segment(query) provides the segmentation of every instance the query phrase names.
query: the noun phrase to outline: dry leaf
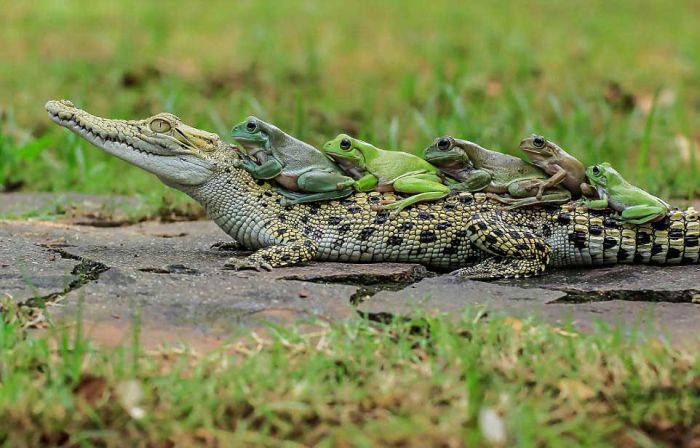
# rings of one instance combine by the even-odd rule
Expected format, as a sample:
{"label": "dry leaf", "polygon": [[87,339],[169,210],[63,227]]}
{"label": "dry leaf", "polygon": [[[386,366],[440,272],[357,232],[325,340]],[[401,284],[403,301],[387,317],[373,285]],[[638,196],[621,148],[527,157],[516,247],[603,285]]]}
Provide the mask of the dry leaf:
{"label": "dry leaf", "polygon": [[522,321],[517,319],[508,317],[504,321],[504,323],[512,328],[516,333],[520,333],[522,331],[523,325]]}
{"label": "dry leaf", "polygon": [[83,399],[88,404],[91,406],[95,406],[98,401],[103,398],[107,390],[107,382],[104,378],[88,374],[82,377],[79,383],[75,387],[73,391],[76,396]]}
{"label": "dry leaf", "polygon": [[595,391],[579,380],[573,379],[563,379],[558,382],[558,388],[559,388],[561,397],[565,399],[570,399],[587,400],[594,397],[596,395]]}

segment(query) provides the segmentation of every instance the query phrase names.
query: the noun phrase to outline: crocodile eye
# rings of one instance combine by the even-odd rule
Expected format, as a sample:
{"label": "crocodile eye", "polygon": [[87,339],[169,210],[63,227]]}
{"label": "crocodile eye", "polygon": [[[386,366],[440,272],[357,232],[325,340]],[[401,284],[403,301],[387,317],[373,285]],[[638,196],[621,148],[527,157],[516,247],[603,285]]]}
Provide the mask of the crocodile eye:
{"label": "crocodile eye", "polygon": [[441,138],[438,142],[436,147],[440,150],[444,151],[449,149],[451,145],[450,139],[446,138]]}
{"label": "crocodile eye", "polygon": [[593,174],[597,176],[600,175],[601,171],[598,166],[593,166],[592,170]]}
{"label": "crocodile eye", "polygon": [[253,121],[248,121],[246,124],[246,130],[251,133],[256,131],[257,127],[257,124]]}
{"label": "crocodile eye", "polygon": [[541,136],[535,136],[533,139],[533,143],[535,147],[539,148],[543,148],[545,146],[546,140]]}
{"label": "crocodile eye", "polygon": [[155,119],[149,124],[150,129],[154,132],[160,133],[164,133],[170,131],[171,127],[170,122],[169,124],[166,120],[160,119]]}
{"label": "crocodile eye", "polygon": [[350,150],[350,149],[352,145],[350,139],[346,138],[343,138],[340,143],[340,148],[344,150]]}

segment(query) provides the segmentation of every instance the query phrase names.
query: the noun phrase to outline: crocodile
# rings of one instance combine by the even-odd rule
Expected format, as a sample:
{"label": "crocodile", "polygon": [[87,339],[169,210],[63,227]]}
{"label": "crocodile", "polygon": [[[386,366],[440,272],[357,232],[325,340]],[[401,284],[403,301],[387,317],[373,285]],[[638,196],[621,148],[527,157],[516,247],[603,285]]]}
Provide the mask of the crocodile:
{"label": "crocodile", "polygon": [[282,197],[264,180],[252,178],[241,166],[239,148],[225,142],[217,135],[188,126],[174,115],[165,113],[134,121],[100,118],[78,108],[67,100],[46,103],[50,118],[108,153],[154,174],[167,185],[185,193],[201,204],[218,226],[242,246],[255,252],[244,258],[233,258],[226,262],[226,268],[269,269],[312,261],[371,262],[387,261],[420,263],[434,270],[454,270],[456,276],[474,279],[490,279],[539,275],[549,267],[598,266],[620,263],[646,263],[666,265],[698,263],[700,227],[697,211],[691,208],[684,211],[672,210],[661,220],[640,225],[625,223],[613,210],[587,210],[582,205],[572,202],[557,206],[543,206],[511,211],[482,193],[455,192],[435,202],[416,204],[391,217],[387,210],[376,210],[376,204],[397,199],[396,194],[379,192],[355,193],[345,199],[281,206]]}

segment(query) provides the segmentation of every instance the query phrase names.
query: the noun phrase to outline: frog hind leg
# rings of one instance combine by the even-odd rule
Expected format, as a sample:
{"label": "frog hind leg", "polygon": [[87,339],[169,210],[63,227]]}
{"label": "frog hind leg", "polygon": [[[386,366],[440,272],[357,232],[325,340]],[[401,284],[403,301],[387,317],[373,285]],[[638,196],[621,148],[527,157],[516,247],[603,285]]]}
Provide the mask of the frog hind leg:
{"label": "frog hind leg", "polygon": [[506,222],[500,215],[492,214],[479,214],[471,218],[467,224],[468,237],[471,243],[492,256],[473,266],[461,268],[451,274],[463,278],[485,280],[501,278],[512,278],[533,276],[543,273],[551,258],[552,249],[543,238],[536,235],[529,230]]}
{"label": "frog hind leg", "polygon": [[623,221],[633,224],[643,224],[651,221],[665,214],[667,210],[660,206],[646,205],[636,205],[624,209],[621,214]]}
{"label": "frog hind leg", "polygon": [[316,193],[310,193],[294,192],[278,187],[274,187],[274,190],[283,196],[283,198],[280,203],[281,206],[287,206],[297,204],[324,201],[343,198],[349,196],[354,191],[350,188],[340,190]]}
{"label": "frog hind leg", "polygon": [[435,200],[443,198],[449,194],[450,188],[440,182],[439,177],[432,174],[424,174],[408,177],[403,177],[398,179],[393,185],[395,191],[402,193],[414,194],[412,196],[389,204],[377,206],[378,209],[386,209],[393,210],[396,215],[406,207],[418,202]]}
{"label": "frog hind leg", "polygon": [[539,188],[543,181],[539,179],[525,179],[523,180],[511,182],[507,187],[507,191],[510,197],[504,197],[496,195],[488,195],[493,199],[501,203],[508,205],[508,209],[510,210],[533,205],[548,205],[562,204],[568,202],[571,198],[571,193],[567,190],[560,188],[545,195],[538,199],[537,196]]}
{"label": "frog hind leg", "polygon": [[567,190],[563,190],[543,195],[540,200],[535,197],[530,197],[517,199],[503,198],[513,200],[508,204],[507,211],[529,206],[542,205],[558,205],[566,203],[571,200],[571,193]]}
{"label": "frog hind leg", "polygon": [[473,192],[482,190],[488,186],[492,179],[491,174],[483,170],[474,170],[468,174],[468,176],[461,182],[449,186],[453,190],[467,192]]}
{"label": "frog hind leg", "polygon": [[354,183],[354,179],[344,175],[328,170],[311,169],[299,175],[297,179],[297,184],[302,191],[312,193],[332,192],[349,187]]}

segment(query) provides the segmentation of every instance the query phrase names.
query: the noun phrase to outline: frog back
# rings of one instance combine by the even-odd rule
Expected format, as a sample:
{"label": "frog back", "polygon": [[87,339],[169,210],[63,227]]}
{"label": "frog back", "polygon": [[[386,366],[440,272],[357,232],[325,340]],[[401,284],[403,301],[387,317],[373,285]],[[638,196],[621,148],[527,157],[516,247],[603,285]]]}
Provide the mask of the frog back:
{"label": "frog back", "polygon": [[474,164],[477,169],[483,169],[492,173],[494,180],[499,183],[503,183],[515,180],[535,178],[541,178],[543,179],[547,177],[541,169],[532,164],[517,157],[492,151],[488,151],[491,152],[482,161],[479,167],[475,162]]}
{"label": "frog back", "polygon": [[544,172],[534,165],[524,161],[517,157],[484,148],[473,142],[462,140],[458,140],[458,145],[468,157],[476,170],[484,170],[490,172],[495,182],[500,183],[505,183],[509,181],[527,178],[546,178]]}
{"label": "frog back", "polygon": [[668,205],[664,201],[657,197],[640,188],[628,183],[626,180],[621,183],[607,188],[606,191],[612,202],[628,207],[638,205],[649,205],[667,207]]}
{"label": "frog back", "polygon": [[375,154],[366,154],[365,158],[367,170],[372,174],[381,179],[394,179],[410,172],[419,171],[426,173],[437,173],[437,168],[428,162],[417,156],[398,150],[394,151],[384,150],[377,148]]}
{"label": "frog back", "polygon": [[282,173],[286,175],[295,175],[307,171],[311,168],[334,172],[340,172],[338,167],[320,151],[311,145],[297,139],[286,134],[284,138],[275,139],[271,148],[274,156],[283,164],[283,168]]}

